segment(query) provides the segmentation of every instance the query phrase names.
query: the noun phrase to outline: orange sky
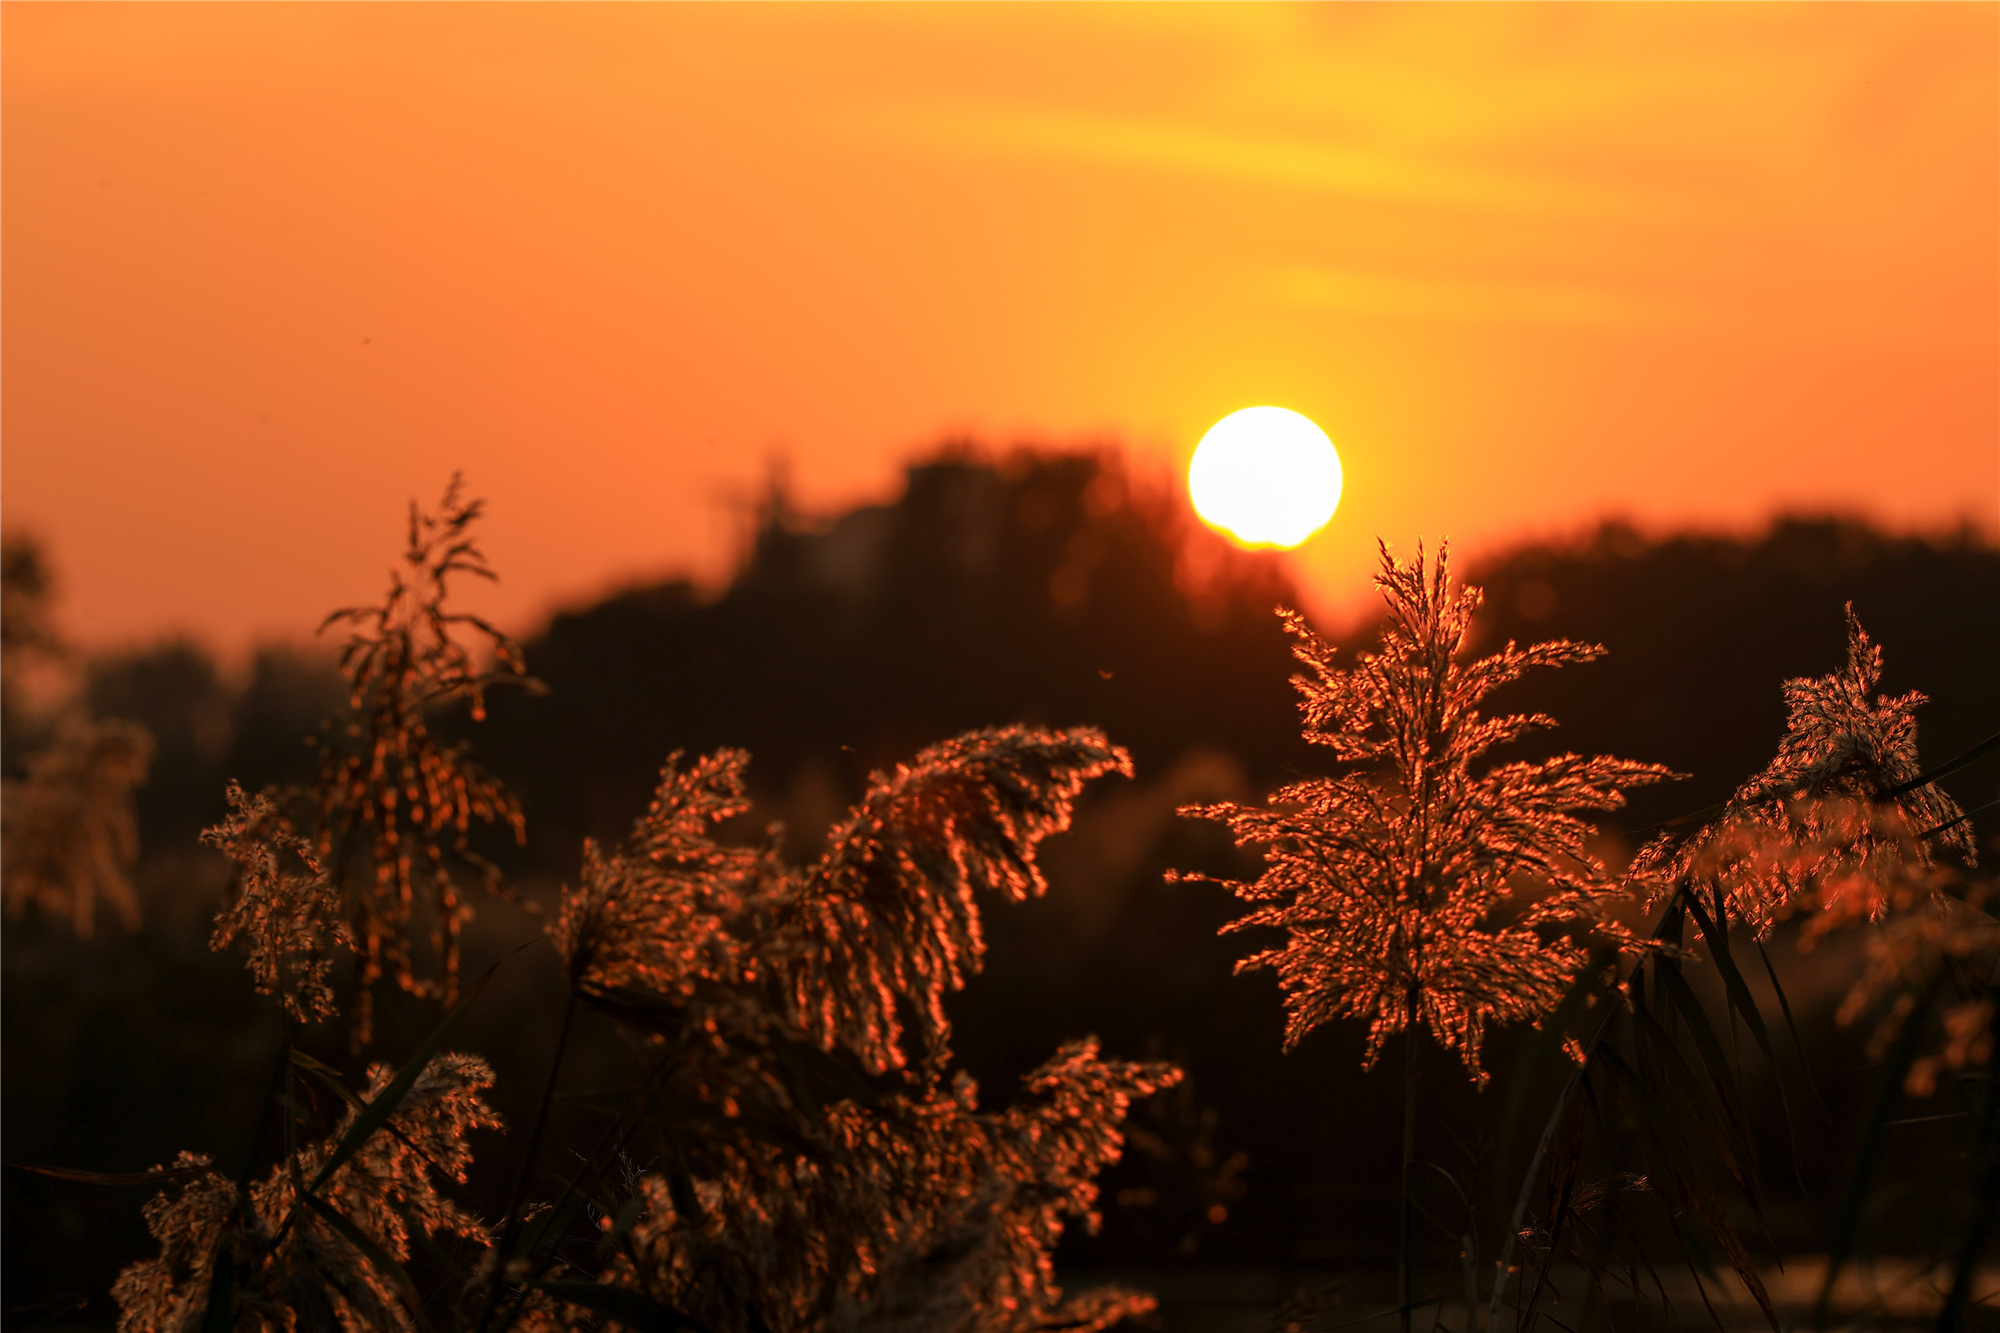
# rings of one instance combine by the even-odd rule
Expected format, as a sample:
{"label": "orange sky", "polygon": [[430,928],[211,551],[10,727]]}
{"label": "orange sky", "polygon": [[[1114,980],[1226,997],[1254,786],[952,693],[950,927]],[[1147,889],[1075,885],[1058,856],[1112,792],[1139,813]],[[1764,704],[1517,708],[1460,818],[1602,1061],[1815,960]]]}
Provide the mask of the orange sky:
{"label": "orange sky", "polygon": [[2000,6],[946,7],[14,4],[0,11],[4,523],[43,535],[60,574],[69,631],[98,644],[187,629],[228,645],[309,631],[322,609],[375,594],[409,495],[433,496],[455,466],[491,501],[488,547],[506,582],[482,602],[519,630],[552,605],[640,574],[725,569],[742,498],[780,450],[808,507],[883,497],[909,452],[953,431],[990,440],[1120,438],[1143,470],[1179,469],[1205,426],[1236,407],[1273,402],[1314,416],[1343,450],[1347,495],[1331,527],[1293,558],[1330,606],[1367,570],[1373,538],[1451,535],[1463,547],[1572,529],[1607,509],[1653,523],[1745,524],[1779,506],[1857,509],[1903,525],[2000,517]]}

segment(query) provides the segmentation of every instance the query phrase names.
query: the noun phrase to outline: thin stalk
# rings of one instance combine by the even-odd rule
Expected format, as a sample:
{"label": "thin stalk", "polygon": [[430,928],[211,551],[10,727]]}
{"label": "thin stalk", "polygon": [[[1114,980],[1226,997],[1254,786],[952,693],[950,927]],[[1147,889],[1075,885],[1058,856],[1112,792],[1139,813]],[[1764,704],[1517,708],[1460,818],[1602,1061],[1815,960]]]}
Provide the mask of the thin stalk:
{"label": "thin stalk", "polygon": [[1405,1066],[1399,1230],[1398,1299],[1400,1333],[1411,1333],[1412,1297],[1413,1214],[1412,1186],[1416,1159],[1416,1126],[1419,1078],[1419,1034],[1415,1025],[1416,994],[1413,987],[1409,1002],[1409,1020],[1405,1029]]}
{"label": "thin stalk", "polygon": [[1971,1308],[1972,1282],[2000,1211],[2000,1089],[1993,1080],[2000,1075],[2000,1048],[1989,1057],[1978,1138],[1979,1146],[1985,1150],[1986,1160],[1974,1213],[1962,1242],[1952,1285],[1935,1325],[1939,1333],[1960,1333],[1968,1327],[1968,1312]]}
{"label": "thin stalk", "polygon": [[[1522,1226],[1532,1189],[1552,1139],[1563,1109],[1581,1078],[1583,1070],[1580,1066],[1573,1072],[1561,1091],[1528,1166],[1496,1264],[1496,1273],[1489,1314],[1488,1333],[1498,1333],[1498,1320],[1503,1301],[1515,1240]],[[1605,1024],[1601,1023],[1585,1047],[1587,1059],[1605,1029]]]}
{"label": "thin stalk", "polygon": [[498,1307],[498,1293],[506,1272],[507,1258],[521,1221],[521,1210],[548,1117],[556,1084],[577,1006],[577,994],[573,986],[569,993],[558,1038],[536,1116],[505,1215],[505,1225],[495,1252],[498,1261],[494,1269],[486,1305],[478,1328],[480,1333],[485,1333]]}
{"label": "thin stalk", "polygon": [[[635,1126],[621,1118],[612,1124],[585,1158],[582,1166],[567,1184],[552,1206],[553,1210],[562,1210],[578,1190],[587,1189],[593,1175],[609,1168],[608,1148],[613,1155],[622,1150]],[[542,1278],[556,1260],[564,1238],[559,1234],[550,1236],[547,1244],[514,1292],[503,1298],[499,1323],[492,1333],[509,1333],[520,1316],[534,1283]]]}
{"label": "thin stalk", "polygon": [[[1617,1009],[1616,1004],[1608,1004],[1594,1029],[1582,1044],[1583,1060],[1571,1073],[1561,1089],[1524,1175],[1508,1228],[1502,1237],[1489,1310],[1488,1333],[1496,1333],[1515,1242],[1522,1228],[1533,1187],[1568,1099],[1576,1091],[1600,1042],[1609,1030]],[[1634,967],[1626,983],[1642,996],[1647,978],[1646,961],[1642,958]],[[1675,908],[1671,904],[1651,933],[1654,940],[1666,940]],[[1676,887],[1679,894],[1685,894],[1688,887],[1683,883]],[[1673,941],[1678,941],[1679,926],[1673,928]]]}
{"label": "thin stalk", "polygon": [[[284,1113],[287,1119],[286,1152],[290,1150],[290,1112],[279,1104],[289,1096],[292,1061],[292,1029],[290,1020],[281,1013],[284,1038],[279,1051],[279,1063],[250,1141],[250,1147],[236,1180],[236,1201],[231,1205],[230,1223],[239,1222],[249,1207],[249,1183],[256,1167],[257,1151],[267,1129],[272,1111],[276,1109]],[[288,1214],[273,1242],[257,1259],[251,1270],[252,1275],[258,1272],[282,1239],[292,1217]],[[212,1300],[220,1287],[221,1264],[232,1260],[219,1248],[212,1269],[209,1295]],[[228,1288],[230,1304],[227,1327],[233,1327],[236,1311],[241,1308],[235,1301],[235,1285]],[[204,1311],[204,1327],[217,1316]]]}
{"label": "thin stalk", "polygon": [[277,1064],[251,1136],[248,1152],[235,1181],[239,1192],[245,1192],[257,1166],[257,1152],[268,1128],[273,1110],[282,1110],[280,1100],[288,1090],[287,1081],[291,1067],[292,1037],[290,1021],[280,1011],[283,1038],[279,1047]]}
{"label": "thin stalk", "polygon": [[1477,1262],[1473,1229],[1469,1226],[1461,1240],[1461,1256],[1465,1286],[1465,1333],[1478,1333],[1478,1289]]}

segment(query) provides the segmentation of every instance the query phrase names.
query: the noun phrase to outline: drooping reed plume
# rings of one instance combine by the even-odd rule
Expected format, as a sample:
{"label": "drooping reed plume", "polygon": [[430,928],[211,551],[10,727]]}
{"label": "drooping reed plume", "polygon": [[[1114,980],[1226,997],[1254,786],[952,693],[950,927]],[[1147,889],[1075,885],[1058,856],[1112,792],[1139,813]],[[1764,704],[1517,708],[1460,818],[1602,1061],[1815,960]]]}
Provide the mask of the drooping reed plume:
{"label": "drooping reed plume", "polygon": [[274,802],[267,796],[247,796],[233,781],[226,790],[231,812],[224,822],[204,832],[202,840],[227,855],[234,867],[234,890],[217,914],[210,947],[221,951],[243,940],[247,964],[259,993],[277,997],[293,1020],[305,1022],[331,1017],[338,1011],[329,977],[338,954],[354,947],[337,890],[320,863],[309,840],[293,832]]}
{"label": "drooping reed plume", "polygon": [[[640,1294],[722,1333],[754,1329],[1007,1330],[1101,1327],[1151,1303],[1115,1290],[1066,1304],[1054,1282],[1050,1253],[1069,1219],[1094,1225],[1095,1175],[1119,1155],[1127,1106],[1179,1077],[1170,1067],[1101,1060],[1095,1042],[1074,1042],[1026,1079],[1020,1097],[1001,1110],[983,1110],[971,1080],[952,1074],[944,997],[979,967],[984,948],[975,893],[988,889],[1018,899],[1044,890],[1034,846],[1064,826],[1082,784],[1130,763],[1095,731],[1046,732],[1009,728],[967,734],[875,779],[811,867],[785,866],[772,843],[748,847],[719,843],[714,829],[747,807],[739,750],[667,767],[653,805],[622,852],[587,848],[583,883],[567,895],[552,934],[586,1000],[656,1035],[655,1074],[630,1094],[636,1105],[678,1109],[660,1170],[641,1179],[599,1283]],[[530,1302],[527,1327],[573,1327],[574,1311]]]}
{"label": "drooping reed plume", "polygon": [[1802,892],[1810,889],[1841,915],[1878,919],[1888,903],[1872,885],[1885,890],[1907,874],[1926,875],[1942,851],[1973,857],[1969,828],[1957,803],[1934,782],[1920,781],[1915,710],[1927,700],[1915,690],[1893,698],[1875,693],[1882,670],[1882,649],[1872,643],[1849,606],[1847,665],[1835,674],[1785,681],[1788,725],[1775,758],[1691,835],[1664,833],[1642,849],[1633,866],[1635,881],[1652,884],[1655,901],[1690,883],[1720,894],[1729,915],[1765,938]]}

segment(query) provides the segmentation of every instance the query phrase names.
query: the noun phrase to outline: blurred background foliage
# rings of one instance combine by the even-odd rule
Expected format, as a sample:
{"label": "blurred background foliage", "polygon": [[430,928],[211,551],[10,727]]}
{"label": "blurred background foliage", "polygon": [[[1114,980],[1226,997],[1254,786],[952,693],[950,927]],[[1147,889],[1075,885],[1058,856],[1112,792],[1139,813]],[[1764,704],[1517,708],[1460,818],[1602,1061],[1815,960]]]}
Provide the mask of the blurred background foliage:
{"label": "blurred background foliage", "polygon": [[[1174,1059],[1190,1082],[1138,1109],[1127,1159],[1106,1177],[1103,1232],[1064,1241],[1071,1268],[1371,1268],[1391,1259],[1395,1160],[1354,1146],[1390,1141],[1398,1090],[1357,1072],[1360,1030],[1323,1032],[1283,1057],[1278,992],[1269,977],[1231,977],[1244,943],[1215,935],[1236,907],[1211,886],[1162,883],[1164,868],[1244,873],[1223,829],[1173,817],[1185,802],[1249,798],[1324,766],[1298,736],[1288,642],[1270,608],[1296,599],[1274,561],[1235,550],[1194,524],[1177,499],[1133,486],[1112,454],[1020,452],[997,459],[961,446],[913,465],[895,501],[820,519],[796,514],[774,486],[736,578],[717,593],[675,581],[631,589],[557,615],[523,646],[547,693],[500,692],[485,723],[443,718],[523,800],[529,840],[483,846],[532,902],[575,873],[582,836],[619,837],[641,811],[666,753],[745,746],[757,807],[744,832],[781,820],[794,854],[816,842],[876,769],[967,728],[1013,722],[1098,725],[1133,754],[1138,775],[1086,791],[1074,832],[1047,845],[1048,898],[990,911],[987,971],[952,1003],[960,1056],[995,1096],[1062,1040],[1096,1032],[1109,1055]],[[48,627],[49,578],[31,547],[9,548],[7,645],[68,673],[72,711],[141,724],[156,742],[150,780],[137,790],[139,929],[105,920],[90,940],[30,909],[4,929],[4,1130],[9,1158],[117,1173],[203,1150],[234,1170],[247,1143],[281,1033],[236,960],[206,947],[226,867],[196,836],[224,815],[223,787],[305,780],[315,759],[303,740],[341,700],[331,656],[306,648],[268,647],[233,675],[189,641],[64,659]],[[1493,706],[1555,714],[1563,726],[1520,747],[1525,758],[1563,748],[1663,762],[1691,777],[1645,792],[1603,828],[1603,852],[1616,863],[1649,825],[1721,799],[1766,762],[1784,725],[1780,682],[1840,665],[1847,601],[1888,655],[1884,690],[1924,689],[1924,756],[1935,764],[1995,731],[2000,551],[1974,533],[1892,536],[1849,518],[1783,518],[1753,536],[1647,535],[1612,521],[1572,541],[1520,545],[1467,569],[1486,590],[1485,642],[1570,637],[1606,644],[1607,659],[1512,685]],[[1861,1036],[1832,1023],[1856,953],[1826,945],[1805,957],[1777,948],[1824,1108],[1798,1117],[1795,1153],[1765,1072],[1746,1067],[1778,1250],[1825,1249],[1824,1223],[1870,1082]],[[108,1285],[148,1247],[135,1190],[89,1189],[9,1170],[4,1177],[6,1324],[23,1328],[84,1298],[83,1320],[109,1324]],[[494,1102],[516,1126],[526,1121],[560,1007],[554,960],[536,950],[505,970],[462,1033],[500,1072]],[[1891,1247],[1926,1245],[1926,1181],[1954,1168],[1939,1132],[1895,1131],[1872,1232]],[[1425,1151],[1463,1161],[1498,1116],[1494,1100],[1440,1077],[1434,1103],[1457,1137]],[[468,968],[482,968],[537,929],[521,910],[485,898],[466,942]],[[11,664],[3,756],[10,779],[54,731],[55,713],[18,696]],[[394,995],[379,1019],[389,1051],[430,1026],[434,1008]],[[519,1145],[501,1139],[480,1151],[479,1176],[510,1179]],[[1991,799],[1986,765],[1946,783],[1968,809]],[[616,1043],[606,1029],[586,1035],[579,1067]],[[1502,1088],[1514,1035],[1497,1039],[1490,1057]],[[1977,821],[1982,852],[2000,855],[1990,814]],[[323,1057],[353,1069],[343,1043],[330,1040]],[[1365,650],[1372,628],[1361,624],[1340,639]]]}

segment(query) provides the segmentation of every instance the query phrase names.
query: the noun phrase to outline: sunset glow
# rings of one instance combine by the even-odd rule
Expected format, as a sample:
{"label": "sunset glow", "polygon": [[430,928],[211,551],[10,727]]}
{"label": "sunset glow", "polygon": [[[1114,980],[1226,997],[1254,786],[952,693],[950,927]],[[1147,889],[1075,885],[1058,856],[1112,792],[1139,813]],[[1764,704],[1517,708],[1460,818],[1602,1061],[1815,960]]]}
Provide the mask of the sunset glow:
{"label": "sunset glow", "polygon": [[1325,432],[1305,416],[1281,407],[1259,406],[1234,412],[1209,429],[1196,448],[1189,470],[1189,488],[1194,506],[1205,522],[1226,532],[1246,546],[1296,547],[1331,520],[1340,500],[1343,477],[1338,453]]}
{"label": "sunset glow", "polygon": [[372,588],[383,531],[354,521],[435,493],[456,468],[491,505],[500,582],[479,603],[514,629],[622,581],[686,572],[715,583],[738,554],[742,505],[782,456],[800,506],[813,513],[890,498],[908,457],[941,441],[1114,443],[1161,485],[1178,487],[1197,439],[1228,405],[1277,401],[1313,417],[1340,443],[1349,492],[1338,521],[1285,560],[1319,605],[1367,604],[1376,536],[1450,535],[1467,558],[1522,534],[1579,531],[1601,514],[1744,529],[1782,508],[1858,512],[1898,525],[2000,524],[2000,57],[1995,6],[252,6],[16,4],[4,12],[4,522],[46,541],[69,633],[101,643],[183,631],[234,644],[303,632],[296,606],[347,604]]}

